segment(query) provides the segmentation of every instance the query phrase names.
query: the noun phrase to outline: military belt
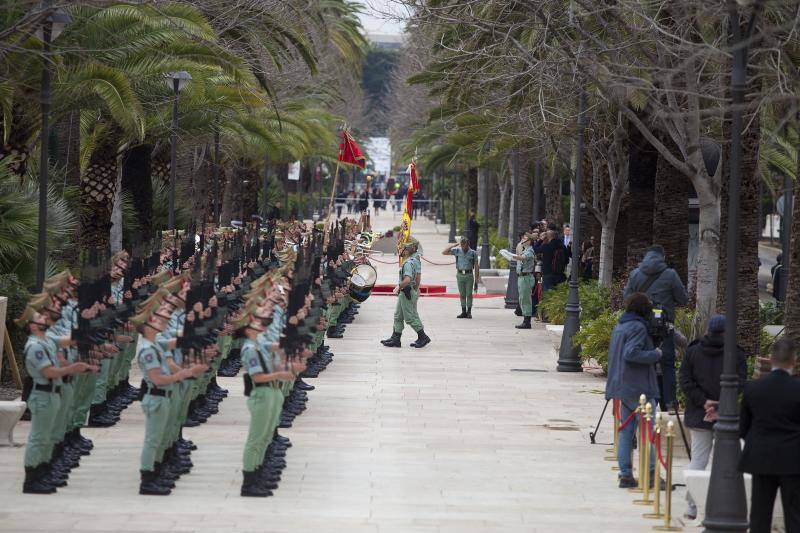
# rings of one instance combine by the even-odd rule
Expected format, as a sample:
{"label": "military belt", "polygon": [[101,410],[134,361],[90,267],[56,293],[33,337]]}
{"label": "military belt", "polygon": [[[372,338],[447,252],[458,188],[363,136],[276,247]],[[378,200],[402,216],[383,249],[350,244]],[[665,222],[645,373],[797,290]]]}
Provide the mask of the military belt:
{"label": "military belt", "polygon": [[271,387],[275,388],[275,382],[272,381],[268,382],[254,383],[254,387],[258,388],[259,387]]}
{"label": "military belt", "polygon": [[472,270],[467,270],[457,269],[457,272],[461,274],[471,274],[472,272]]}
{"label": "military belt", "polygon": [[56,394],[60,394],[61,390],[61,386],[56,385],[52,384],[34,384],[34,390],[45,392],[55,393]]}
{"label": "military belt", "polygon": [[153,396],[158,396],[170,398],[172,393],[172,391],[161,389],[154,387],[150,387],[146,385],[145,394],[149,394]]}

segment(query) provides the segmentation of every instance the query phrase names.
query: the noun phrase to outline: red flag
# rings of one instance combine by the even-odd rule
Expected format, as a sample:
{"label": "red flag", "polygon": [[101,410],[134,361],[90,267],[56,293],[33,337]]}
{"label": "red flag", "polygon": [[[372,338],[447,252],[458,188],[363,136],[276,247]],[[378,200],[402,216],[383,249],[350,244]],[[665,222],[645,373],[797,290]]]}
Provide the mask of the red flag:
{"label": "red flag", "polygon": [[357,143],[354,140],[347,131],[342,131],[342,138],[339,149],[338,161],[354,165],[364,169],[366,165],[366,159]]}
{"label": "red flag", "polygon": [[415,194],[419,189],[419,184],[418,179],[415,162],[414,163],[413,159],[408,168],[408,171],[410,175],[410,188]]}

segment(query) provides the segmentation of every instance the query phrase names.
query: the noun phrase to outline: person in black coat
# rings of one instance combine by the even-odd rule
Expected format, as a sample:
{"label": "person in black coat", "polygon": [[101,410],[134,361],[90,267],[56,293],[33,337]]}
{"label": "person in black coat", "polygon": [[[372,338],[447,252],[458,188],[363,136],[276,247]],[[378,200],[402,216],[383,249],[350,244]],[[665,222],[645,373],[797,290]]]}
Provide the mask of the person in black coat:
{"label": "person in black coat", "polygon": [[[680,368],[679,383],[686,397],[685,413],[684,417],[685,423],[691,434],[691,460],[687,468],[691,470],[705,470],[709,462],[713,440],[713,426],[715,422],[720,395],[720,378],[722,373],[724,357],[724,344],[725,316],[715,315],[709,321],[707,334],[689,345]],[[743,386],[747,378],[747,364],[745,355],[742,349],[737,347],[737,373]],[[693,496],[688,491],[686,495],[687,505],[686,518],[693,521],[696,517],[697,511]]]}
{"label": "person in black coat", "polygon": [[740,421],[740,436],[745,442],[740,463],[740,470],[752,474],[752,495],[750,511],[750,533],[768,533],[771,529],[774,502],[777,490],[781,490],[786,533],[800,533],[800,380],[792,377],[797,358],[794,342],[788,339],[778,339],[773,345],[771,359],[772,372],[760,379],[747,382],[742,399]]}

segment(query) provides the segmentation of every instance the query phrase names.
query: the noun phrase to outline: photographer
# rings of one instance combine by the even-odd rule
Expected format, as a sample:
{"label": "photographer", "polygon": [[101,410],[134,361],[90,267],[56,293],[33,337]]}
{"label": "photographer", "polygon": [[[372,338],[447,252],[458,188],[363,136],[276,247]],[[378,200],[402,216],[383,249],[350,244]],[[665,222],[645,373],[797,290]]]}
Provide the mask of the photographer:
{"label": "photographer", "polygon": [[[633,488],[638,484],[633,476],[631,460],[633,443],[637,431],[638,421],[635,415],[629,420],[638,405],[640,397],[643,393],[654,409],[659,396],[659,391],[655,367],[662,356],[661,350],[655,347],[649,334],[650,320],[652,313],[652,303],[646,294],[635,292],[626,299],[625,312],[620,318],[612,333],[608,355],[608,376],[605,395],[607,400],[620,400],[620,419],[626,424],[620,429],[618,442],[619,488]],[[653,459],[655,454],[651,454],[651,473],[654,465]]]}
{"label": "photographer", "polygon": [[631,272],[623,294],[626,299],[635,292],[645,293],[653,303],[654,308],[662,310],[661,317],[655,324],[660,342],[656,339],[663,353],[660,363],[662,378],[661,384],[663,409],[671,409],[675,401],[676,386],[675,363],[675,344],[672,332],[675,318],[675,307],[687,305],[688,299],[686,290],[680,278],[673,268],[669,268],[665,260],[663,246],[653,245],[647,249],[646,254],[639,266]]}
{"label": "photographer", "polygon": [[[713,426],[716,421],[721,388],[720,381],[723,369],[725,317],[721,315],[714,315],[709,322],[707,334],[689,345],[680,368],[679,383],[686,397],[685,414],[685,424],[691,435],[691,460],[687,468],[691,470],[705,470],[708,464],[711,452],[713,439]],[[744,353],[739,347],[737,353],[737,371],[741,383],[745,383],[747,372],[747,365]],[[687,490],[687,505],[686,518],[694,520],[698,514],[693,498]]]}
{"label": "photographer", "polygon": [[566,280],[565,271],[569,258],[570,250],[565,246],[563,241],[556,231],[551,229],[545,232],[540,239],[533,244],[533,251],[537,254],[541,254],[542,276],[542,291],[545,292],[553,288]]}

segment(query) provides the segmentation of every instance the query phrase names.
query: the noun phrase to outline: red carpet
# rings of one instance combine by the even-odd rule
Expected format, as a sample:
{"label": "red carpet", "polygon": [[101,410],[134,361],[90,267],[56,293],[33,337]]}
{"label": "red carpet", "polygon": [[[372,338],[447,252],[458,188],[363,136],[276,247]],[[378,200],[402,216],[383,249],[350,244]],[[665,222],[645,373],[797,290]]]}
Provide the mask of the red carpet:
{"label": "red carpet", "polygon": [[[427,285],[423,284],[420,288],[420,295],[427,295],[446,294],[446,285]],[[384,284],[380,284],[374,286],[372,293],[375,294],[393,294],[394,285]]]}

